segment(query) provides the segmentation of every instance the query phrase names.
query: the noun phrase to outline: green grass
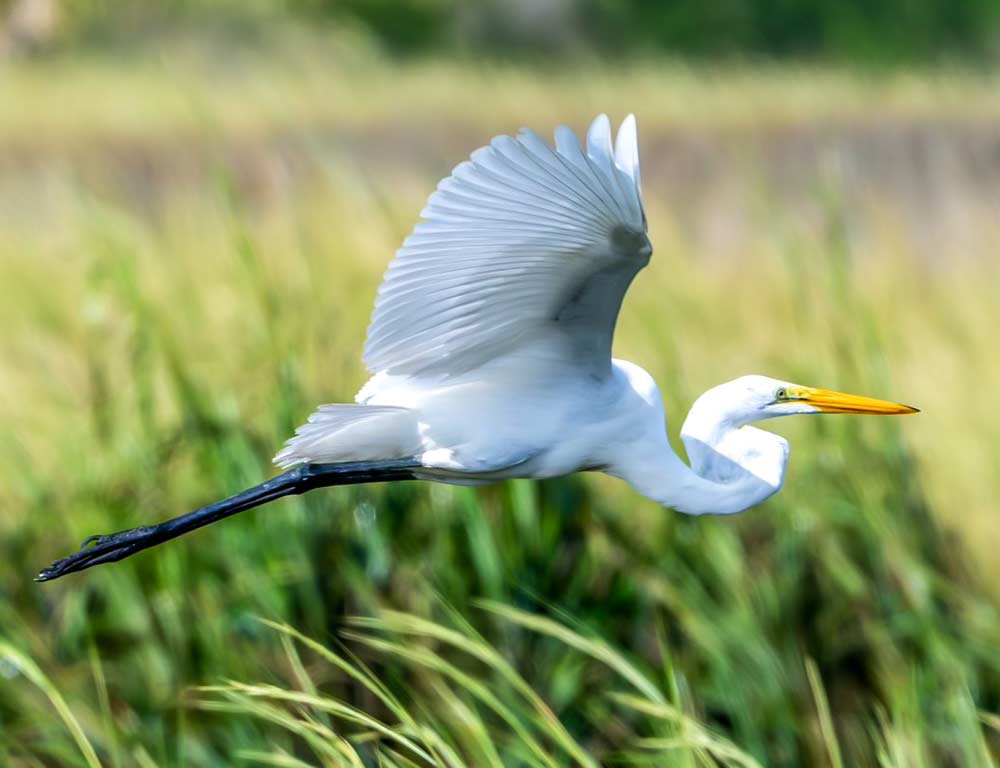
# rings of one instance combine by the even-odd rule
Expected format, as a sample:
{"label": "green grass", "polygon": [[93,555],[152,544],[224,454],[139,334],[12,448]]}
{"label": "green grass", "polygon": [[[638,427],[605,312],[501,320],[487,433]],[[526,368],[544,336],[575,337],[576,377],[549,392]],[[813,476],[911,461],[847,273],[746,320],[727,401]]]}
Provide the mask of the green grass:
{"label": "green grass", "polygon": [[[886,95],[900,125],[933,126],[937,137],[992,118],[988,99],[969,106],[947,94],[977,91],[977,79],[926,75],[878,85],[833,72],[698,73],[657,67],[551,84],[529,69],[479,71],[430,62],[403,70],[378,61],[357,69],[325,59],[313,69],[298,63],[252,63],[220,80],[183,67],[56,61],[4,72],[22,107],[6,101],[0,268],[0,505],[0,763],[20,765],[310,765],[991,766],[1000,761],[1000,672],[995,513],[1000,486],[991,449],[1000,435],[995,347],[996,219],[975,205],[978,189],[950,189],[967,204],[962,243],[945,240],[940,261],[922,261],[920,235],[894,214],[896,199],[859,200],[843,176],[822,174],[795,208],[752,151],[771,130],[850,131]],[[438,175],[493,131],[627,109],[639,113],[654,261],[633,288],[623,313],[617,353],[650,369],[663,388],[673,434],[698,391],[730,377],[755,372],[912,402],[926,411],[911,420],[801,419],[775,425],[794,445],[789,480],[782,494],[738,519],[691,519],[656,508],[610,478],[592,476],[473,489],[414,484],[340,489],[278,502],[125,561],[45,586],[30,581],[38,569],[88,536],[171,516],[265,479],[272,453],[317,402],[347,401],[364,380],[359,351],[376,285]],[[708,246],[675,208],[656,153],[676,120],[724,151],[732,131],[751,148],[725,171],[749,200],[734,253]],[[413,108],[420,128],[413,146],[398,126]],[[775,109],[755,118],[753,94]],[[64,120],[63,102],[80,107],[77,121]]]}

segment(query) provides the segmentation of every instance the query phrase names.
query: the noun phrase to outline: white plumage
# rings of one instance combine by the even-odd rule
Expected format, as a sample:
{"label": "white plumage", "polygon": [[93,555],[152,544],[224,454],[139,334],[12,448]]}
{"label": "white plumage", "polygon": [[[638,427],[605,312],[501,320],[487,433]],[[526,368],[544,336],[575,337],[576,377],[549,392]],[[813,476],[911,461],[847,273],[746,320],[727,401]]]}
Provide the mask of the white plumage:
{"label": "white plumage", "polygon": [[748,426],[752,422],[795,413],[903,413],[915,410],[897,404],[804,387],[761,376],[746,376],[713,389],[696,401],[681,432],[692,466],[685,465],[670,448],[660,394],[651,377],[638,366],[611,358],[614,327],[624,293],[652,255],[641,194],[636,121],[627,116],[613,144],[609,119],[601,114],[590,126],[584,148],[569,127],[556,128],[554,149],[527,128],[516,137],[498,136],[454,169],[431,196],[419,222],[390,265],[378,295],[363,357],[373,376],[358,394],[357,405],[322,406],[274,458],[279,465],[416,458],[424,479],[476,484],[509,477],[548,477],[580,470],[599,470],[626,479],[642,494],[683,512],[724,514],[741,511],[778,491],[783,482],[789,447],[779,436]]}
{"label": "white plumage", "polygon": [[[617,152],[612,148],[609,120],[601,115],[590,128],[586,155],[571,130],[558,129],[556,152],[526,128],[516,139],[501,135],[453,170],[430,198],[419,223],[398,252],[379,291],[363,359],[372,373],[462,372],[547,333],[569,359],[593,347],[593,331],[601,334],[609,346],[617,310],[627,283],[646,262],[650,253],[639,189],[634,118],[628,118],[620,131]],[[581,308],[582,323],[550,323],[595,278],[601,281],[589,306]],[[607,280],[615,280],[614,301],[603,301]],[[607,366],[610,348],[593,350]]]}

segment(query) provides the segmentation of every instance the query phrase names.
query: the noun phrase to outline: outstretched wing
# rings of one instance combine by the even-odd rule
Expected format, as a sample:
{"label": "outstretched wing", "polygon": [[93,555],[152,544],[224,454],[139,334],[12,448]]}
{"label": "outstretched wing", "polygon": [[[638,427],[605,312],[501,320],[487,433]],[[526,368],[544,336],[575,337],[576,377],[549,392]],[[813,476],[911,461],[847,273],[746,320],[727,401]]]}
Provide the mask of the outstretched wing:
{"label": "outstretched wing", "polygon": [[641,196],[635,119],[630,114],[621,125],[613,148],[609,119],[600,114],[588,130],[586,151],[568,127],[557,128],[555,150],[527,128],[516,137],[500,136],[474,153],[437,186],[413,231],[391,262],[378,295],[363,358],[372,373],[464,372],[530,343],[534,353],[546,354],[602,372],[608,370],[615,323],[625,291],[651,254]]}

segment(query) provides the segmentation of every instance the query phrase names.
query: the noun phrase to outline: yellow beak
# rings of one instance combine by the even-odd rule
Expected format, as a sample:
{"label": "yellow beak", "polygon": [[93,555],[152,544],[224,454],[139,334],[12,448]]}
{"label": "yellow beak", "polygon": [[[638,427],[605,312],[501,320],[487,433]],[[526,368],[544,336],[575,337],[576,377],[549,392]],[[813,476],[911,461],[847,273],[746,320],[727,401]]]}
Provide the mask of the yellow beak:
{"label": "yellow beak", "polygon": [[919,413],[918,409],[908,406],[888,401],[829,390],[807,387],[789,387],[788,392],[789,399],[803,401],[818,408],[822,413],[846,414],[889,415]]}

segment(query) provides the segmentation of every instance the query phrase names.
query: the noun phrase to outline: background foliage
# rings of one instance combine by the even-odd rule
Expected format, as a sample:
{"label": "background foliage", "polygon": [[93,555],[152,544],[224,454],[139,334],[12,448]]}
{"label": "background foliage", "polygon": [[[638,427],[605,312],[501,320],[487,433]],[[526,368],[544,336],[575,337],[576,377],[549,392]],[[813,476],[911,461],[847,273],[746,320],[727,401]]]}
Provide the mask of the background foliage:
{"label": "background foliage", "polygon": [[[1000,432],[997,326],[1000,89],[990,69],[902,69],[864,74],[788,61],[750,66],[610,58],[584,35],[558,61],[449,60],[451,26],[439,27],[433,53],[404,57],[373,20],[346,27],[330,8],[190,3],[146,8],[64,3],[54,36],[9,48],[0,73],[0,695],[0,763],[16,765],[767,765],[990,766],[999,762],[1000,680],[995,451]],[[44,586],[30,576],[88,535],[169,517],[269,477],[269,457],[317,402],[348,401],[364,379],[358,353],[380,274],[438,178],[493,134],[528,124],[545,133],[562,121],[582,130],[596,112],[638,112],[645,193],[656,255],[626,301],[615,353],[644,365],[662,383],[673,435],[693,397],[712,384],[750,371],[912,402],[925,412],[908,420],[802,419],[773,423],[794,445],[789,480],[782,494],[739,519],[691,519],[656,508],[608,477],[587,476],[474,490],[417,484],[339,489],[282,501],[124,562]]]}
{"label": "background foliage", "polygon": [[662,54],[700,58],[772,59],[789,57],[852,64],[896,65],[955,60],[990,64],[1000,53],[1000,6],[992,0],[884,0],[874,3],[857,0],[709,0],[535,0],[462,2],[455,0],[171,0],[152,3],[135,0],[6,0],[0,5],[41,4],[57,6],[63,19],[62,44],[90,47],[133,47],[172,31],[184,33],[196,28],[229,38],[266,38],[273,23],[295,20],[319,30],[354,29],[390,53],[407,56],[420,53],[446,52],[477,56],[558,58],[597,55],[619,58]]}

